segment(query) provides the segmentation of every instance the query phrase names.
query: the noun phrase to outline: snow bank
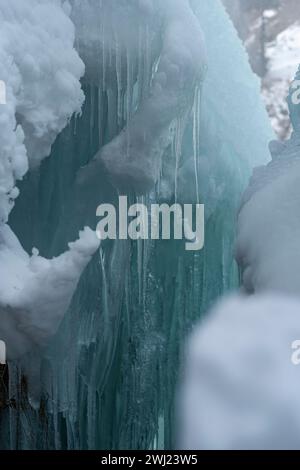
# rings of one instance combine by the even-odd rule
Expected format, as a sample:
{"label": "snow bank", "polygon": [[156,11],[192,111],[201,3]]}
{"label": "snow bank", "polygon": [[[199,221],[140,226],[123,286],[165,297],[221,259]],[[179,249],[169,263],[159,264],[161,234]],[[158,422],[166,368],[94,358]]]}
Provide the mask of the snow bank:
{"label": "snow bank", "polygon": [[45,346],[50,338],[55,334],[68,307],[81,275],[100,243],[93,231],[88,228],[84,229],[77,241],[69,244],[69,251],[56,258],[48,260],[40,256],[37,250],[33,250],[32,257],[26,253],[13,233],[7,225],[3,225],[0,230],[0,338],[6,342],[8,359],[17,359],[33,349]]}
{"label": "snow bank", "polygon": [[208,317],[194,332],[189,342],[186,355],[186,368],[180,398],[181,409],[180,420],[181,447],[185,449],[278,449],[299,449],[300,417],[300,371],[292,362],[292,343],[300,338],[300,323],[299,318],[300,300],[281,296],[255,296],[247,298],[236,296],[222,302],[213,309]]}
{"label": "snow bank", "polygon": [[11,1],[0,0],[0,80],[5,81],[7,104],[0,107],[0,223],[6,222],[18,192],[15,187],[16,180],[21,179],[30,166],[35,166],[50,153],[51,146],[59,132],[65,127],[73,113],[80,111],[84,97],[79,80],[84,73],[84,66],[73,46],[75,37],[74,28],[68,16],[68,5],[58,0],[9,0]]}

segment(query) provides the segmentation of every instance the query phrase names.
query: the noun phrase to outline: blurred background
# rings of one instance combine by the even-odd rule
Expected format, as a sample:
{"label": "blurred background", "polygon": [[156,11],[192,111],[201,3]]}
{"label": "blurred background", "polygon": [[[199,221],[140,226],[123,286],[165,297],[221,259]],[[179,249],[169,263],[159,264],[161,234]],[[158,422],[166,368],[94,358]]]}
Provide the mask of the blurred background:
{"label": "blurred background", "polygon": [[281,139],[289,138],[291,130],[286,101],[289,85],[293,79],[300,61],[300,0],[222,0],[226,7],[249,54],[249,58],[253,71],[262,79],[262,94],[276,134]]}

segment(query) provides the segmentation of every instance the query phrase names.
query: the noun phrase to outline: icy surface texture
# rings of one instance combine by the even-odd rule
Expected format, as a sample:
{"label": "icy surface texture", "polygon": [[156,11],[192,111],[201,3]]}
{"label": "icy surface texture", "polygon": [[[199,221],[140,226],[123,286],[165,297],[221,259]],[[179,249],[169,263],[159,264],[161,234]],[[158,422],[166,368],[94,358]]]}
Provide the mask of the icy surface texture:
{"label": "icy surface texture", "polygon": [[273,290],[300,295],[300,285],[298,273],[300,264],[298,241],[300,233],[300,225],[297,219],[299,195],[299,187],[298,182],[300,171],[300,107],[292,102],[292,93],[296,90],[291,90],[288,102],[294,131],[290,140],[285,142],[273,141],[270,145],[272,160],[267,166],[259,167],[255,169],[249,186],[244,195],[238,219],[238,235],[236,251],[237,259],[243,271],[243,282],[245,289],[249,292],[257,292],[267,290]]}
{"label": "icy surface texture", "polygon": [[294,343],[300,336],[299,313],[300,305],[299,298],[280,295],[258,295],[249,297],[235,296],[221,302],[211,311],[209,317],[193,332],[186,351],[186,363],[185,374],[179,398],[181,406],[180,446],[185,449],[228,450],[262,449],[267,450],[299,449],[300,416],[299,412],[300,398],[298,393],[300,384],[299,370],[296,366],[299,356],[292,348]]}
{"label": "icy surface texture", "polygon": [[[268,160],[267,142],[273,137],[259,95],[259,83],[252,75],[245,53],[221,4],[207,0],[199,2],[173,1],[73,0],[71,16],[75,29],[75,45],[86,67],[83,83],[85,98],[81,116],[74,117],[52,147],[51,155],[20,184],[20,196],[8,222],[28,252],[36,245],[42,258],[50,259],[66,252],[69,240],[75,240],[81,227],[96,227],[96,208],[101,203],[117,203],[119,194],[128,191],[129,202],[203,202],[206,207],[206,241],[204,251],[188,254],[180,241],[117,241],[103,243],[82,275],[59,332],[45,353],[40,355],[40,369],[36,367],[37,355],[26,357],[27,369],[15,361],[10,366],[10,398],[15,400],[19,407],[6,409],[1,414],[0,441],[2,447],[34,448],[125,449],[170,448],[174,442],[174,393],[183,341],[192,326],[218,296],[238,285],[238,273],[233,258],[234,221],[238,203],[252,167]],[[34,407],[28,385],[34,378],[41,386],[40,409],[36,409],[36,389],[34,395]],[[203,30],[207,51],[204,56]]]}

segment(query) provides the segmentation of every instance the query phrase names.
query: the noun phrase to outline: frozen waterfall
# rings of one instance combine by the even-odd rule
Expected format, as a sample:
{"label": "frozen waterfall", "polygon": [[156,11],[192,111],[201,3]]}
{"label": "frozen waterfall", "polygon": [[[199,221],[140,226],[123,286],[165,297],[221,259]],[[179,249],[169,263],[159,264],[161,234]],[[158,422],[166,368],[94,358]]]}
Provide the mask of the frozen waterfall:
{"label": "frozen waterfall", "polygon": [[[0,76],[7,84],[7,105],[0,105],[0,338],[7,339],[8,367],[6,400],[0,411],[0,448],[23,449],[129,449],[170,448],[174,443],[174,393],[184,338],[216,298],[239,285],[239,274],[234,258],[235,217],[241,195],[254,166],[266,164],[269,159],[268,142],[274,137],[259,95],[259,83],[250,70],[246,54],[228,17],[219,0],[68,0],[0,0]],[[180,241],[120,240],[99,243],[95,236],[97,206],[101,203],[117,203],[119,194],[126,194],[131,202],[202,202],[206,209],[205,248],[200,252],[186,252]]]}

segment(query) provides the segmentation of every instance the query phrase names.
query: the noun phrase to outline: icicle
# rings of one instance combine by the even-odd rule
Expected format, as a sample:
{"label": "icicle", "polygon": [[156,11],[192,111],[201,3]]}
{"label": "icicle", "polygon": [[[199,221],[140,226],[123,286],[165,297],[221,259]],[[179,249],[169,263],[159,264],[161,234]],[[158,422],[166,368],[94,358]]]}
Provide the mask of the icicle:
{"label": "icicle", "polygon": [[186,112],[183,116],[180,116],[176,119],[175,124],[175,130],[174,141],[173,145],[175,157],[175,184],[174,182],[175,190],[175,201],[177,204],[178,188],[178,174],[180,161],[182,153],[182,144],[183,136],[185,128],[187,116]]}
{"label": "icicle", "polygon": [[[143,240],[138,238],[137,243],[137,262],[138,282],[139,302],[140,307],[142,305],[143,293],[143,253]],[[143,204],[143,196],[139,197],[137,197],[137,203],[139,204]]]}
{"label": "icicle", "polygon": [[151,78],[151,58],[150,39],[149,28],[148,23],[145,28],[144,34],[145,40],[144,62],[144,76],[143,97],[144,100],[147,96],[149,91],[149,87]]}
{"label": "icicle", "polygon": [[77,131],[77,120],[78,118],[76,114],[74,117],[74,130],[73,132],[74,136],[76,135]]}
{"label": "icicle", "polygon": [[[127,86],[126,95],[126,123],[128,124],[130,120],[131,116],[132,108],[132,79],[133,81],[132,74],[132,69],[130,53],[128,46],[126,49],[127,72],[127,79],[126,88]],[[126,129],[126,140],[127,138],[126,147],[126,152],[127,158],[129,157],[130,145],[130,134],[129,127],[127,124]]]}
{"label": "icicle", "polygon": [[194,161],[195,183],[196,188],[197,202],[199,205],[200,201],[199,189],[198,172],[198,162],[200,151],[200,126],[201,122],[200,121],[201,93],[201,89],[197,85],[195,92],[193,111],[193,141]]}
{"label": "icicle", "polygon": [[94,86],[92,85],[90,89],[90,144],[92,147],[93,143],[93,138],[95,122],[95,93],[96,91]]}
{"label": "icicle", "polygon": [[[143,307],[145,313],[146,311],[147,292],[148,270],[148,265],[150,253],[151,245],[151,241],[150,239],[148,240],[143,240],[143,264],[142,268],[143,276]],[[148,214],[149,214],[151,210],[149,198],[150,197],[146,196],[142,198],[142,203],[146,205],[147,205],[148,210]],[[149,220],[148,223],[149,225]]]}
{"label": "icicle", "polygon": [[139,105],[142,101],[143,97],[144,77],[144,65],[143,44],[143,32],[142,27],[139,23],[138,47],[138,83],[137,81],[138,89],[138,96],[137,101]]}
{"label": "icicle", "polygon": [[102,285],[103,305],[104,309],[103,310],[103,315],[105,322],[104,322],[106,327],[108,327],[109,319],[108,295],[108,291],[107,278],[106,274],[105,265],[104,254],[102,249],[100,246],[99,253],[99,259],[101,268],[102,276]]}
{"label": "icicle", "polygon": [[129,48],[127,46],[126,51],[126,60],[127,62],[126,67],[127,71],[126,90],[126,120],[128,123],[131,117],[132,107],[132,89],[133,83],[132,85],[133,80],[132,73],[132,67],[131,56]]}
{"label": "icicle", "polygon": [[122,106],[122,58],[118,36],[117,32],[114,30],[115,42],[115,58],[116,66],[117,88],[117,119],[119,130],[121,127],[123,119]]}
{"label": "icicle", "polygon": [[106,70],[107,60],[106,56],[107,50],[105,31],[105,23],[103,20],[101,23],[101,30],[102,36],[101,34],[102,44],[102,84],[103,90],[106,90]]}
{"label": "icicle", "polygon": [[103,99],[103,90],[101,86],[102,85],[99,85],[98,90],[98,133],[99,147],[100,149],[103,145]]}

